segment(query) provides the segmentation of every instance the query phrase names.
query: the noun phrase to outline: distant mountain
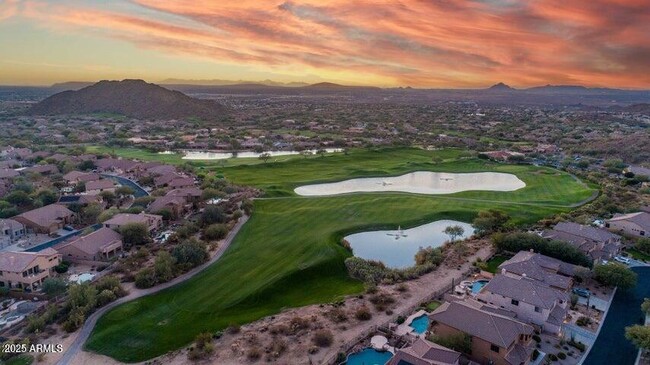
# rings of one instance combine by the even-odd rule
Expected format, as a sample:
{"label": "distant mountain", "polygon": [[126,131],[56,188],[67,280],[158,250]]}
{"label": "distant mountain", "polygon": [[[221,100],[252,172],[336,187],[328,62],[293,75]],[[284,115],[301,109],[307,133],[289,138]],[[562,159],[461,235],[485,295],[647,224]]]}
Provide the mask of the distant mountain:
{"label": "distant mountain", "polygon": [[334,83],[328,82],[320,82],[322,83],[310,84],[312,85],[303,86],[302,89],[315,90],[330,90],[334,91],[343,90],[347,91],[354,90],[364,90],[371,91],[382,90],[378,87],[368,86],[358,86],[342,85]]}
{"label": "distant mountain", "polygon": [[51,87],[49,87],[57,92],[69,90],[78,90],[85,87],[90,86],[94,84],[94,82],[70,81],[72,82],[55,83]]}
{"label": "distant mountain", "polygon": [[507,85],[502,82],[500,82],[494,85],[493,85],[486,90],[493,91],[515,91],[515,89]]}
{"label": "distant mountain", "polygon": [[140,119],[175,119],[193,117],[208,119],[219,118],[225,114],[225,107],[213,101],[192,98],[178,91],[172,91],[157,85],[138,80],[108,81],[104,80],[76,91],[64,91],[53,95],[34,105],[27,113],[34,115],[65,115],[107,113],[117,114]]}
{"label": "distant mountain", "polygon": [[160,82],[161,85],[183,85],[206,86],[221,86],[244,85],[278,86],[283,87],[300,87],[309,85],[308,83],[302,82],[290,82],[286,83],[273,81],[268,79],[261,81],[232,80],[213,79],[207,80],[172,79],[166,79]]}

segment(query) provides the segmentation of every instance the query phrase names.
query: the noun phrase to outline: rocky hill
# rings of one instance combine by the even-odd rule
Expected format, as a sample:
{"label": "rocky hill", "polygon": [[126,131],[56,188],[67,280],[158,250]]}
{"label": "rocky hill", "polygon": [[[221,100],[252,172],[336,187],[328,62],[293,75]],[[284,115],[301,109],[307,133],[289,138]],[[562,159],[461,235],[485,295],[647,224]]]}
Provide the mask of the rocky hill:
{"label": "rocky hill", "polygon": [[204,119],[217,119],[225,115],[225,107],[213,101],[193,98],[178,91],[173,91],[154,84],[147,83],[141,80],[124,80],[122,81],[102,81],[75,91],[69,90],[55,94],[34,105],[27,113],[34,115],[71,115],[105,113],[117,114],[140,119],[177,119],[194,117]]}

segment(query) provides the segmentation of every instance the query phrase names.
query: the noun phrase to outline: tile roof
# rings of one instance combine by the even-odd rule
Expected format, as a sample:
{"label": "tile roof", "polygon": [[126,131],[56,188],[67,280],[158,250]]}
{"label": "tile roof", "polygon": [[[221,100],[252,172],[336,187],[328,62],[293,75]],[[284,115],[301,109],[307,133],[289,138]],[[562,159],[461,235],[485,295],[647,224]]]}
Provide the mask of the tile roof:
{"label": "tile roof", "polygon": [[434,343],[418,337],[411,346],[398,350],[395,355],[386,365],[398,365],[406,363],[414,365],[450,365],[457,364],[462,354]]}
{"label": "tile roof", "polygon": [[559,222],[554,228],[554,230],[571,234],[589,239],[597,242],[616,241],[620,240],[620,236],[612,233],[604,229],[599,228],[586,225],[582,225],[572,222]]}
{"label": "tile roof", "polygon": [[58,253],[53,248],[48,248],[39,252],[12,252],[8,251],[0,252],[0,271],[15,272],[19,273],[24,271],[29,268],[30,265],[37,257],[42,256],[49,257]]}
{"label": "tile roof", "polygon": [[85,236],[80,237],[68,243],[58,246],[56,250],[60,250],[65,247],[72,246],[90,255],[94,255],[98,252],[102,252],[106,248],[120,242],[122,238],[120,234],[109,228],[103,227]]}
{"label": "tile roof", "polygon": [[552,309],[556,302],[560,300],[564,302],[568,302],[569,296],[566,292],[551,287],[547,284],[539,281],[524,277],[515,278],[505,275],[497,275],[487,283],[478,295],[479,299],[485,293],[491,293],[503,296],[546,309]]}
{"label": "tile roof", "polygon": [[63,217],[70,217],[74,215],[74,213],[64,206],[59,204],[51,204],[46,206],[29,211],[18,215],[17,217],[22,217],[41,226],[48,226],[53,223],[60,221]]}
{"label": "tile roof", "polygon": [[514,342],[518,341],[521,334],[533,334],[533,329],[531,326],[518,321],[512,318],[494,313],[489,312],[476,308],[470,304],[463,302],[445,302],[440,306],[429,316],[431,320],[452,327],[469,335],[480,338],[492,344],[505,348],[509,348]]}
{"label": "tile roof", "polygon": [[647,230],[650,230],[650,213],[642,211],[643,212],[638,212],[626,214],[617,214],[612,218],[606,221],[610,222],[613,221],[613,222],[620,221],[629,221],[634,223]]}

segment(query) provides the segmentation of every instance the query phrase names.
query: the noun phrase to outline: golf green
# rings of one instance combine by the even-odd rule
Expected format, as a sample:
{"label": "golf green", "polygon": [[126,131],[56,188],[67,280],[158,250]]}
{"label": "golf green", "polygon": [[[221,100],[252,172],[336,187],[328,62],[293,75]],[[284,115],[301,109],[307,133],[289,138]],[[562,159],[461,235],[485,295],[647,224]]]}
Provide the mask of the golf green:
{"label": "golf green", "polygon": [[[266,197],[255,201],[254,212],[221,259],[189,280],[166,290],[116,307],[100,318],[86,345],[86,349],[126,362],[144,361],[189,344],[199,332],[220,330],[234,323],[247,323],[278,312],[284,308],[332,301],[363,290],[362,284],[347,275],[343,260],[350,254],[337,243],[346,234],[371,228],[392,228],[400,225],[405,228],[443,218],[470,222],[479,210],[492,209],[503,210],[512,216],[514,223],[530,223],[552,214],[566,211],[589,198],[595,191],[565,173],[553,169],[523,165],[504,165],[466,157],[466,153],[456,150],[387,149],[378,151],[356,150],[346,154],[294,159],[285,162],[229,167],[205,167],[238,184],[256,186],[266,191]],[[491,171],[513,173],[526,183],[526,188],[511,192],[472,191],[447,195],[421,195],[401,193],[373,193],[311,198],[295,196],[292,188],[307,183],[342,180],[354,177],[395,175],[416,170],[455,172]]]}

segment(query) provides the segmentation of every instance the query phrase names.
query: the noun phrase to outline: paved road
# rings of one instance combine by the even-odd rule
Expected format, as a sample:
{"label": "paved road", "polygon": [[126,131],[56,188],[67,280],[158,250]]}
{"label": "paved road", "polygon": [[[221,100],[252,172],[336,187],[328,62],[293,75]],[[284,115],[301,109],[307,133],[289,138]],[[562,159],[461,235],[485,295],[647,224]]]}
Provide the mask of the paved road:
{"label": "paved road", "polygon": [[224,241],[218,248],[216,253],[209,261],[174,279],[169,282],[151,288],[140,290],[134,290],[127,295],[101,308],[89,316],[80,331],[77,337],[56,365],[68,365],[80,350],[92,331],[97,321],[103,314],[119,305],[138,298],[152,294],[183,282],[192,277],[221,258],[242,226],[246,223],[249,217],[244,215],[228,234]]}

